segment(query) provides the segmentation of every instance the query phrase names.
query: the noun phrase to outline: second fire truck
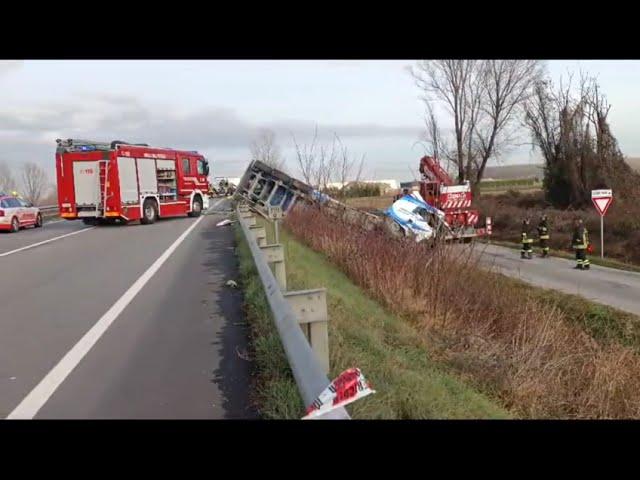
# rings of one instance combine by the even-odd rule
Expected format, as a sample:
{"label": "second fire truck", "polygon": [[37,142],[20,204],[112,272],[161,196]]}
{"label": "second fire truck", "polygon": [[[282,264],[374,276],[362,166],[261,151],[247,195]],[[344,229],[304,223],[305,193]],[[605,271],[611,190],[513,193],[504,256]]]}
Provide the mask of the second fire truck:
{"label": "second fire truck", "polygon": [[444,219],[450,229],[449,238],[469,241],[475,237],[484,235],[487,233],[485,228],[478,228],[479,214],[478,210],[472,208],[472,190],[468,181],[459,185],[455,185],[453,180],[434,157],[424,156],[420,161],[419,170],[422,176],[420,184],[420,194],[429,204],[444,212]]}
{"label": "second fire truck", "polygon": [[116,221],[125,223],[137,220],[144,224],[152,224],[159,218],[182,216],[199,216],[203,209],[208,208],[208,187],[209,163],[199,152],[151,147],[145,144],[130,144],[120,141],[102,142],[69,139],[57,140],[56,169],[60,217],[70,220],[79,219],[88,224]]}

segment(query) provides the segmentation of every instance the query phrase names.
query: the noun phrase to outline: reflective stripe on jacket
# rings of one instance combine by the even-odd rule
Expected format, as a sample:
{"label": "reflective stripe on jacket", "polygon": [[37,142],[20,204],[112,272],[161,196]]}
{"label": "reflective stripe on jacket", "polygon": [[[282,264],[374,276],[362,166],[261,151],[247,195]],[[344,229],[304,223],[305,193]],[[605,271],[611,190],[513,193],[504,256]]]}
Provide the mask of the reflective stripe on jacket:
{"label": "reflective stripe on jacket", "polygon": [[588,230],[584,227],[580,227],[574,231],[573,238],[573,249],[586,249],[588,245]]}
{"label": "reflective stripe on jacket", "polygon": [[537,230],[538,230],[539,239],[549,239],[549,231],[547,226],[546,223],[542,223],[538,226]]}

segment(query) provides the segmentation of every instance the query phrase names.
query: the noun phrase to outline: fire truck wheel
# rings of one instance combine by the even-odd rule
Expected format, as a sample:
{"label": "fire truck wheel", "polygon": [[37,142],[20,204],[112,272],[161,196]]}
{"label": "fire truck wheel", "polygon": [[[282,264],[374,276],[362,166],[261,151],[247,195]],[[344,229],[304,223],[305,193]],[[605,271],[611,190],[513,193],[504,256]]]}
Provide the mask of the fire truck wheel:
{"label": "fire truck wheel", "polygon": [[35,228],[39,228],[42,227],[43,223],[42,217],[40,213],[39,212],[36,219]]}
{"label": "fire truck wheel", "polygon": [[157,205],[155,201],[151,199],[146,199],[143,205],[143,215],[141,219],[141,224],[152,224],[156,221],[158,214],[158,209]]}
{"label": "fire truck wheel", "polygon": [[195,196],[193,202],[193,204],[192,211],[187,214],[191,217],[196,217],[200,216],[202,209],[202,200],[200,196]]}
{"label": "fire truck wheel", "polygon": [[11,232],[14,233],[19,231],[19,222],[17,218],[15,216],[12,220],[11,225]]}

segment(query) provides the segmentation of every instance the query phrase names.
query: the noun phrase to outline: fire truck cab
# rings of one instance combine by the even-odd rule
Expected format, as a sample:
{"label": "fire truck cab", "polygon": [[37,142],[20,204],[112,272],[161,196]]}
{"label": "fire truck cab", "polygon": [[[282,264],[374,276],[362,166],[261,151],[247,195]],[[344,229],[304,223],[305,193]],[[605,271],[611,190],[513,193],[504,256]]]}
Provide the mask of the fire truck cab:
{"label": "fire truck cab", "polygon": [[144,224],[154,223],[158,218],[181,216],[199,216],[203,209],[208,208],[208,185],[209,165],[206,159],[196,151],[183,151],[115,141],[109,143],[71,139],[58,141],[56,152],[56,169],[60,217],[70,220],[80,219],[89,224],[101,223],[111,220],[125,223],[137,220]]}

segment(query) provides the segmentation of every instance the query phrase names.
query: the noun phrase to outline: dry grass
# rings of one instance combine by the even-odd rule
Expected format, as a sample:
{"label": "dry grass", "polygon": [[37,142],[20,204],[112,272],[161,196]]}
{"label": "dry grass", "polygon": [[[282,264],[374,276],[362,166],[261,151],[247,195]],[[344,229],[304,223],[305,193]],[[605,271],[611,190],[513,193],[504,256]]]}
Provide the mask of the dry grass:
{"label": "dry grass", "polygon": [[525,164],[505,165],[487,166],[484,173],[484,178],[500,180],[537,177],[542,179],[543,175],[543,163],[538,164]]}
{"label": "dry grass", "polygon": [[363,197],[349,198],[345,200],[345,203],[350,206],[355,208],[359,208],[369,210],[382,210],[388,208],[393,202],[393,195],[387,195],[385,196]]}
{"label": "dry grass", "polygon": [[[297,241],[286,231],[281,231],[280,240],[286,252],[287,284],[292,291],[326,286],[328,304],[331,371],[329,377],[334,378],[347,368],[354,366],[362,368],[378,393],[347,407],[353,419],[499,419],[510,418],[510,414],[496,402],[467,385],[424,355],[424,342],[413,327],[402,319],[389,313],[322,256]],[[264,419],[299,419],[304,413],[304,406],[297,389],[250,252],[239,227],[236,223],[241,284],[244,290],[244,308],[251,332],[250,357],[254,363],[251,388],[253,403]],[[274,241],[273,227],[259,218],[257,223],[265,226],[269,243]]]}
{"label": "dry grass", "polygon": [[428,342],[433,357],[454,368],[465,378],[522,416],[532,418],[640,418],[640,358],[632,349],[615,342],[599,342],[567,318],[567,314],[513,286],[513,281],[478,268],[471,255],[460,256],[460,250],[451,248],[430,248],[426,245],[393,240],[381,233],[361,231],[328,216],[320,210],[299,208],[290,214],[286,223],[291,232],[312,248],[322,252],[354,281],[387,307],[415,325]]}

